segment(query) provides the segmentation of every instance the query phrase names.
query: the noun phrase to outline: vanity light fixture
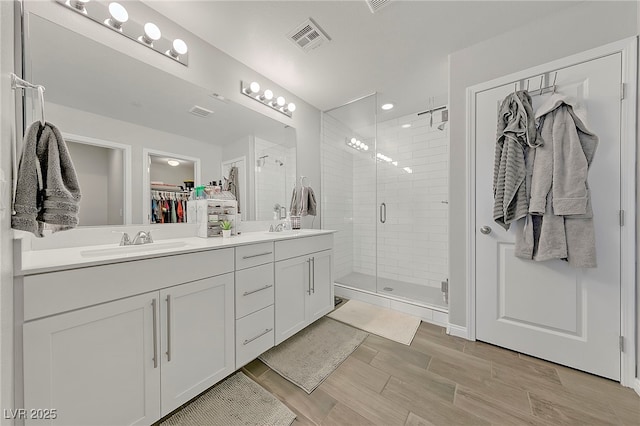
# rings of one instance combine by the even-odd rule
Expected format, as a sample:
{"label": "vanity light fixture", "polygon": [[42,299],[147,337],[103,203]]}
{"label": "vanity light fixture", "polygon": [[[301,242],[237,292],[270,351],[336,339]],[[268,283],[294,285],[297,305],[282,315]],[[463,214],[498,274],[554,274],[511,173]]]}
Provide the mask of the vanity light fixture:
{"label": "vanity light fixture", "polygon": [[354,137],[350,138],[345,138],[345,141],[346,145],[358,151],[367,151],[369,148],[367,144]]}
{"label": "vanity light fixture", "polygon": [[390,110],[394,108],[394,104],[392,103],[386,103],[381,106],[381,109],[386,111]]}
{"label": "vanity light fixture", "polygon": [[286,99],[282,96],[275,96],[273,92],[269,89],[265,89],[261,92],[261,87],[259,83],[254,81],[248,84],[241,81],[241,93],[281,113],[291,118],[297,107],[293,102],[287,103]]}
{"label": "vanity light fixture", "polygon": [[179,165],[181,163],[177,160],[173,159],[169,159],[167,162],[169,166],[175,167]]}
{"label": "vanity light fixture", "polygon": [[128,21],[128,13],[126,9],[120,4],[116,2],[111,2],[108,7],[110,15],[109,19],[105,20],[105,24],[119,31],[122,31],[122,25]]}
{"label": "vanity light fixture", "polygon": [[140,19],[130,15],[126,8],[120,3],[115,1],[95,0],[56,0],[56,3],[84,16],[101,25],[112,30],[153,50],[188,67],[188,48],[183,39],[164,36],[157,25],[140,17]]}
{"label": "vanity light fixture", "polygon": [[140,41],[150,46],[152,46],[154,42],[161,38],[161,32],[157,25],[148,21],[144,26],[144,34],[140,37]]}

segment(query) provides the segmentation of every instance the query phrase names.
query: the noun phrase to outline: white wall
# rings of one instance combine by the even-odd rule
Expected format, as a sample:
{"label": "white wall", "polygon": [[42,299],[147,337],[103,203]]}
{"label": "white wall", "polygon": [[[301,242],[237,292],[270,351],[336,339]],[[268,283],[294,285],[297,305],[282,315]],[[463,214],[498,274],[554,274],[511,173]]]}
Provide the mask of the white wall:
{"label": "white wall", "polygon": [[[150,182],[161,182],[165,184],[169,184],[183,186],[185,180],[195,180],[194,171],[194,164],[184,162],[177,166],[171,166],[167,163],[152,162],[150,172]],[[210,179],[205,182],[212,181]],[[217,182],[220,179],[216,179]]]}
{"label": "white wall", "polygon": [[124,213],[123,209],[124,191],[124,156],[122,151],[113,149],[109,151],[109,171],[110,169],[108,184],[108,225],[124,224]]}
{"label": "white wall", "polygon": [[450,306],[449,321],[453,324],[465,327],[467,323],[466,306],[466,287],[468,278],[465,271],[467,234],[473,230],[466,230],[466,182],[468,178],[465,161],[467,150],[465,136],[466,104],[466,88],[473,85],[615,41],[637,34],[636,19],[636,2],[607,2],[580,2],[555,14],[512,31],[451,54],[449,58],[449,96],[451,129],[450,136],[450,241],[449,255],[452,260],[450,271]]}

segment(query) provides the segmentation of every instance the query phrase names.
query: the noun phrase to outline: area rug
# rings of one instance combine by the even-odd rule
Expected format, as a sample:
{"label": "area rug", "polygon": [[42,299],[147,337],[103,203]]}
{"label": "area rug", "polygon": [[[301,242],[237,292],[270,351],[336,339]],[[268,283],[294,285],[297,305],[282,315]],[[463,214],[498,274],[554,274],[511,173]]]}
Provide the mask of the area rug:
{"label": "area rug", "polygon": [[260,356],[259,359],[277,373],[309,394],[323,382],[366,338],[369,334],[360,330],[325,317],[324,317]]}
{"label": "area rug", "polygon": [[286,426],[291,425],[297,416],[273,395],[242,373],[239,372],[221,382],[185,407],[161,423],[161,426],[232,426],[279,425]]}
{"label": "area rug", "polygon": [[330,313],[328,316],[334,319],[382,337],[407,345],[411,343],[420,324],[421,320],[417,317],[406,314],[389,309],[354,300],[350,300],[342,306]]}

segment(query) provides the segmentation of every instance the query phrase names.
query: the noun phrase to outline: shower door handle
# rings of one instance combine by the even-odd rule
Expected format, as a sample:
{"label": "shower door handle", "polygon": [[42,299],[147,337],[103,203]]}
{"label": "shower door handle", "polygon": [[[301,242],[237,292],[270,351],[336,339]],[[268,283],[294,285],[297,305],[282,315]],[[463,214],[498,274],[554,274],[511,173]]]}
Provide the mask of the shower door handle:
{"label": "shower door handle", "polygon": [[384,224],[385,223],[387,218],[386,209],[386,203],[382,202],[380,206],[380,222]]}

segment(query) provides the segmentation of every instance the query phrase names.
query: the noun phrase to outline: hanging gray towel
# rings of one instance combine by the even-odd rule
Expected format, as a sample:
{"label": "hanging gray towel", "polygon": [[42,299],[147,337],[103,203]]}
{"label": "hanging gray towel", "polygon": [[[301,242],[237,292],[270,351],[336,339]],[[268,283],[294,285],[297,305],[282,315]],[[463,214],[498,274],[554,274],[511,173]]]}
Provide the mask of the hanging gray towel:
{"label": "hanging gray towel", "polygon": [[232,193],[235,197],[237,202],[237,212],[240,213],[241,211],[240,201],[238,173],[238,169],[236,166],[232,166],[229,172],[229,176],[227,181],[227,185],[228,191]]}
{"label": "hanging gray towel", "polygon": [[293,216],[299,216],[300,214],[300,201],[302,188],[298,187],[294,187],[293,190],[291,198],[290,209],[290,214]]}
{"label": "hanging gray towel", "polygon": [[526,159],[530,148],[540,145],[541,141],[536,140],[537,136],[530,95],[525,91],[518,91],[507,96],[503,101],[499,109],[495,152],[493,186],[494,201],[493,216],[495,221],[508,230],[511,223],[527,215],[528,211],[528,195],[526,179]]}
{"label": "hanging gray towel", "polygon": [[306,202],[307,215],[316,216],[317,208],[317,204],[315,195],[313,189],[310,187],[306,187],[307,189],[307,204]]}
{"label": "hanging gray towel", "polygon": [[43,232],[45,225],[54,232],[75,228],[78,224],[78,212],[81,195],[77,176],[66,144],[59,130],[53,125],[47,122],[43,127],[39,122],[35,122],[28,129],[24,139],[23,149],[17,174],[16,190],[13,209],[12,228],[31,232],[38,237],[44,237]]}

